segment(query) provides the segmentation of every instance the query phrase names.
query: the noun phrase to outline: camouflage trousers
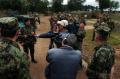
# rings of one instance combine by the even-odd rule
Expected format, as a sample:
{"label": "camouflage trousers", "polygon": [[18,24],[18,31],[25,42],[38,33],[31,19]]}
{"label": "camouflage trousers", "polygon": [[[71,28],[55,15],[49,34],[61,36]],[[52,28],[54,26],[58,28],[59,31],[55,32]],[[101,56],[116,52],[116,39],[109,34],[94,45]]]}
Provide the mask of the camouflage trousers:
{"label": "camouflage trousers", "polygon": [[89,69],[88,71],[87,69],[87,75],[88,79],[110,79],[110,77],[108,73],[98,73],[94,71]]}
{"label": "camouflage trousers", "polygon": [[98,75],[94,75],[92,74],[88,76],[88,79],[110,79],[108,74],[106,74],[102,73]]}

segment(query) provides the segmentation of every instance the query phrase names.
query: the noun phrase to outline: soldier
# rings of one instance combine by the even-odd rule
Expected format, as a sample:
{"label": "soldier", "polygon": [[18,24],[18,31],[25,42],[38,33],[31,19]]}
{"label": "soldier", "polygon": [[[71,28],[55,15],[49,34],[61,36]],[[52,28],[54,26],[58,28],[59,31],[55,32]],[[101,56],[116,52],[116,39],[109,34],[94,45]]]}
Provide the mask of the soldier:
{"label": "soldier", "polygon": [[83,38],[84,40],[86,33],[86,32],[84,28],[85,24],[84,26],[84,23],[81,23],[79,27],[78,31],[76,35],[77,37],[77,41],[76,46],[77,44],[77,49],[82,51]]}
{"label": "soldier", "polygon": [[31,27],[33,28],[34,34],[36,31],[37,27],[36,22],[34,17],[30,17],[30,21]]}
{"label": "soldier", "polygon": [[3,17],[5,18],[0,18],[0,27],[2,27],[1,29],[1,33],[0,31],[2,38],[0,38],[0,79],[31,79],[29,72],[29,63],[26,55],[22,49],[19,45],[15,40],[17,39],[19,31],[17,20],[16,18],[12,17]]}
{"label": "soldier", "polygon": [[106,26],[101,26],[103,25],[99,26],[100,27],[96,28],[96,33],[95,42],[96,40],[98,47],[97,45],[94,49],[94,53],[93,58],[91,62],[88,67],[87,73],[88,79],[110,79],[111,75],[113,74],[110,74],[114,72],[112,71],[114,67],[115,59],[115,50],[109,45],[108,45],[106,41],[107,41],[108,33],[109,35],[110,28]]}
{"label": "soldier", "polygon": [[37,63],[38,62],[34,59],[34,55],[35,49],[34,51],[34,46],[36,42],[36,39],[34,35],[34,30],[30,24],[30,20],[31,19],[27,18],[25,20],[25,26],[22,30],[21,28],[21,33],[24,37],[23,45],[24,49],[24,50],[28,55],[30,49],[31,60],[33,63]]}
{"label": "soldier", "polygon": [[95,39],[95,30],[100,24],[100,19],[97,19],[97,22],[92,26],[94,27],[93,32],[92,41],[96,40]]}

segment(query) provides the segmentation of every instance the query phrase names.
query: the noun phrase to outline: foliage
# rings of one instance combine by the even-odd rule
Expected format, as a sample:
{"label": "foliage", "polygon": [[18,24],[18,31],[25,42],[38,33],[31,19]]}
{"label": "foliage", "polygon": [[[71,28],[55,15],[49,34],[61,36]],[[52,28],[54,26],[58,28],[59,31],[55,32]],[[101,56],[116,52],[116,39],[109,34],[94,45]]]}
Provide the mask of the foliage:
{"label": "foliage", "polygon": [[117,1],[111,1],[110,4],[110,10],[119,8],[119,2]]}
{"label": "foliage", "polygon": [[47,0],[0,0],[0,9],[2,9],[9,10],[7,9],[16,10],[22,12],[24,12],[22,13],[29,11],[27,10],[34,12],[32,11],[36,11],[43,12],[47,10],[48,2]]}
{"label": "foliage", "polygon": [[63,0],[53,0],[52,3],[52,10],[55,12],[63,11],[63,5],[62,4]]}
{"label": "foliage", "polygon": [[104,8],[105,9],[106,9],[110,7],[110,0],[95,0],[98,1],[100,10],[101,10],[102,13]]}
{"label": "foliage", "polygon": [[81,10],[83,7],[83,3],[87,0],[69,0],[68,5],[68,7],[70,11]]}
{"label": "foliage", "polygon": [[102,13],[103,9],[111,8],[109,9],[112,10],[110,9],[115,9],[119,8],[119,2],[118,1],[106,0],[95,0],[99,3],[99,7]]}
{"label": "foliage", "polygon": [[48,1],[46,0],[34,0],[36,1],[33,0],[28,1],[30,2],[29,9],[29,11],[34,12],[43,12],[47,11]]}

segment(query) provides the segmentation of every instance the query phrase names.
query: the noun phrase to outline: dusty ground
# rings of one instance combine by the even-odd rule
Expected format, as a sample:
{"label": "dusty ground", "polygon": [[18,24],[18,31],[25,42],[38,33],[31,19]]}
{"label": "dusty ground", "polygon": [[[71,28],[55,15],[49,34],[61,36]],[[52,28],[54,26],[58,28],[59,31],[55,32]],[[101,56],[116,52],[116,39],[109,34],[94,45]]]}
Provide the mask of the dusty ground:
{"label": "dusty ground", "polygon": [[[46,59],[47,52],[49,43],[49,39],[38,39],[38,42],[36,43],[35,52],[35,59],[39,62],[36,64],[32,64],[31,62],[30,69],[32,77],[32,79],[45,79],[44,75],[44,71],[47,64]],[[49,17],[41,17],[41,24],[39,25],[38,26],[37,34],[39,34],[49,31]],[[120,61],[119,63],[120,57],[120,48],[119,48],[120,46],[115,46],[117,52],[116,55],[116,63],[118,64],[115,64],[115,71],[114,75],[115,75],[114,79],[120,79],[120,74],[119,76],[120,70],[120,66],[119,68],[120,64]],[[78,73],[77,79],[87,79],[85,75],[85,68],[80,71]],[[93,51],[87,47],[87,44],[85,44],[84,47],[85,50],[86,48],[85,52],[88,51]],[[86,27],[86,29],[92,29],[91,25],[94,23],[93,21],[87,21],[92,24],[89,26]],[[89,55],[85,55],[85,57],[90,58]]]}

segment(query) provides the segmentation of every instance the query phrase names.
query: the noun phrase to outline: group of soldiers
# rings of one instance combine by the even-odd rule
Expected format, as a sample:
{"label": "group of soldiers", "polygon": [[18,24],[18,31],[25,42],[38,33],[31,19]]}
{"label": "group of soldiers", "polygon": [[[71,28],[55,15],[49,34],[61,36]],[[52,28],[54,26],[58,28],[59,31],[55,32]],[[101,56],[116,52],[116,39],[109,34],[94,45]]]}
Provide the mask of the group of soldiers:
{"label": "group of soldiers", "polygon": [[[66,41],[64,42],[65,39],[67,39],[69,37],[69,40],[67,40],[67,42],[68,42],[66,45],[71,46],[74,50],[79,50],[82,53],[80,56],[81,58],[84,51],[82,50],[82,43],[83,43],[83,40],[85,38],[85,35],[86,35],[85,26],[86,25],[86,21],[83,16],[80,17],[78,15],[72,15],[72,14],[58,14],[58,16],[52,16],[49,21],[50,21],[50,25],[51,25],[51,30],[48,32],[43,34],[38,35],[39,38],[51,38],[50,46],[49,47],[51,50],[48,51],[48,56],[47,57],[48,60],[47,60],[49,63],[48,67],[46,68],[47,71],[46,71],[47,74],[46,76],[47,79],[64,79],[64,77],[61,76],[65,76],[66,77],[65,79],[75,79],[75,77],[74,78],[69,78],[65,75],[66,73],[64,73],[65,71],[59,70],[60,68],[57,69],[55,67],[58,67],[60,66],[63,67],[63,70],[64,70],[64,68],[67,68],[65,67],[65,63],[66,61],[63,61],[62,59],[66,60],[67,59],[67,57],[63,55],[63,53],[60,55],[58,54],[58,55],[55,54],[67,51],[66,52],[70,52],[64,49],[64,50],[61,50],[62,49],[62,46],[64,48],[64,45],[66,43]],[[94,41],[95,40],[98,46],[97,46],[94,48],[94,54],[91,61],[91,63],[88,65],[87,71],[86,71],[86,75],[87,75],[88,79],[110,79],[112,77],[113,69],[114,69],[114,62],[115,62],[115,57],[114,54],[115,54],[115,50],[109,44],[107,44],[108,37],[109,37],[112,31],[114,29],[114,22],[111,19],[108,14],[102,14],[103,15],[98,17],[97,22],[93,26],[94,27],[93,38],[92,41]],[[80,59],[79,64],[80,66],[82,66],[82,58]],[[74,71],[74,65],[71,67],[71,72]],[[53,46],[55,42],[55,45],[56,45],[57,49],[52,49],[54,46]],[[72,63],[72,60],[74,60],[71,58],[71,62],[66,64],[67,67],[69,64]],[[54,72],[58,73],[63,72],[62,74],[54,74]],[[58,62],[57,61],[61,61],[61,63],[58,64]],[[71,75],[75,76],[75,73]],[[64,56],[59,58],[59,56]],[[70,34],[74,34],[74,36]],[[64,57],[66,57],[66,59],[64,59]],[[77,57],[73,59],[77,59]],[[58,57],[59,59],[55,58]],[[60,58],[63,58],[60,60]],[[54,69],[51,68],[54,67]],[[75,42],[75,40],[77,41]],[[56,64],[55,66],[54,64]],[[57,71],[58,69],[59,71]],[[70,44],[67,44],[70,43]],[[63,64],[63,66],[62,65]]]}
{"label": "group of soldiers", "polygon": [[[36,38],[50,38],[50,43],[48,53],[46,57],[47,60],[49,64],[48,65],[45,70],[45,75],[46,79],[76,79],[77,72],[81,67],[82,69],[82,55],[84,51],[83,52],[82,45],[83,41],[86,35],[85,27],[86,25],[86,19],[84,19],[84,16],[75,15],[67,13],[59,13],[56,17],[56,15],[51,16],[50,20],[49,18],[51,28],[50,31],[42,34],[36,35],[35,32],[36,28],[34,25],[36,21],[32,18],[27,16],[23,16],[9,17],[0,18],[0,69],[0,78],[5,79],[31,79],[31,77],[29,73],[29,65],[28,56],[29,50],[31,55],[31,60],[33,63],[37,63],[37,62],[34,57],[34,46],[36,42]],[[91,62],[88,66],[86,73],[88,79],[110,79],[112,75],[114,67],[115,58],[114,53],[115,55],[115,50],[109,45],[107,44],[107,40],[109,35],[114,27],[114,25],[111,21],[108,15],[104,14],[102,15],[104,16],[100,16],[97,21],[94,25],[95,29],[94,28],[93,39],[96,41],[97,45],[94,49],[94,53]]]}
{"label": "group of soldiers", "polygon": [[111,33],[115,26],[114,21],[112,21],[112,18],[111,20],[110,15],[106,14],[102,14],[104,15],[99,15],[99,17],[97,19],[96,23],[93,25],[94,29],[93,34],[92,41],[94,41],[95,35],[95,31],[97,27],[101,25],[106,27],[106,26],[110,28],[109,37]]}
{"label": "group of soldiers", "polygon": [[69,34],[75,34],[77,37],[77,42],[75,46],[73,47],[77,50],[82,50],[82,44],[83,40],[85,37],[86,33],[85,29],[86,21],[84,18],[84,16],[75,15],[64,13],[62,14],[60,14],[51,16],[50,20],[49,18],[50,26],[51,28],[49,32],[38,35],[39,38],[49,38],[51,39],[50,43],[49,48],[50,49],[56,46],[53,45],[55,44],[58,48],[61,47],[62,44],[61,43],[62,38],[65,38],[63,37]]}

